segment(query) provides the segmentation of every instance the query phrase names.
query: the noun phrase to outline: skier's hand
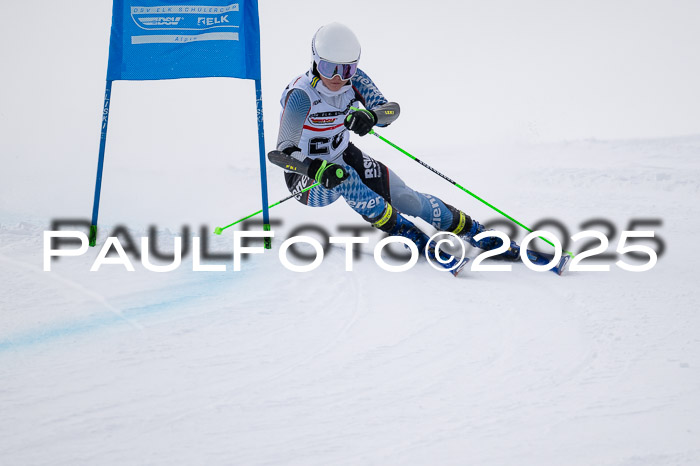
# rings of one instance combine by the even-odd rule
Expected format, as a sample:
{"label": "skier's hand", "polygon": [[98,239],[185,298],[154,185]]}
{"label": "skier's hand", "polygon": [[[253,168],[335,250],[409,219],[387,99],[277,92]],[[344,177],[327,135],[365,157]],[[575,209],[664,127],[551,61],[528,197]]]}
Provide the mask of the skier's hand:
{"label": "skier's hand", "polygon": [[313,159],[309,166],[309,176],[312,177],[323,186],[328,189],[332,189],[336,187],[349,177],[348,173],[342,166],[335,164],[329,164],[327,161],[319,159]]}
{"label": "skier's hand", "polygon": [[354,132],[360,136],[363,136],[367,134],[377,122],[376,114],[370,110],[362,109],[351,112],[345,119],[344,124],[346,128]]}

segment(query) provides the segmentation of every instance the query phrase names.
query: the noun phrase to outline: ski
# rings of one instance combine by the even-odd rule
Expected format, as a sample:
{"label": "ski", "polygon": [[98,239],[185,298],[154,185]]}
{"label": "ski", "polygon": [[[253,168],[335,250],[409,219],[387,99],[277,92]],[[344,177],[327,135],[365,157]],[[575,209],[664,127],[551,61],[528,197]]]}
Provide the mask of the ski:
{"label": "ski", "polygon": [[[528,258],[533,264],[538,265],[544,265],[549,264],[553,260],[554,256],[553,254],[543,253],[531,250],[526,250]],[[556,265],[549,270],[561,276],[566,270],[571,259],[571,256],[565,253],[563,253],[560,259]]]}
{"label": "ski", "polygon": [[[530,261],[535,265],[546,265],[552,262],[554,255],[547,253],[543,253],[528,249],[526,252]],[[566,253],[562,253],[561,257],[555,266],[554,266],[549,270],[561,276],[567,269],[572,257]],[[522,262],[522,249],[520,255],[517,259],[511,258],[505,258],[501,255],[490,257],[489,260],[505,261],[510,262]],[[467,262],[470,260],[467,257]]]}
{"label": "ski", "polygon": [[441,260],[438,260],[435,254],[435,243],[433,242],[427,246],[428,256],[433,262],[446,269],[455,277],[461,272],[470,260],[470,257],[458,258],[447,253],[441,250],[440,253]]}

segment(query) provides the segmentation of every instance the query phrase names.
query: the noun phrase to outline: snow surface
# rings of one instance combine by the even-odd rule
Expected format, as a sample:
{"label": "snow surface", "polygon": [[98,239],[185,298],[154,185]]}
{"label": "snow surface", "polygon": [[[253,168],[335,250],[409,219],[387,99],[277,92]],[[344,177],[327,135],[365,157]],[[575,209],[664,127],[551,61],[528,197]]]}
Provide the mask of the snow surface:
{"label": "snow surface", "polygon": [[[344,271],[345,250],[334,246],[316,271],[300,274],[287,271],[276,258],[279,245],[295,228],[312,222],[339,236],[339,226],[362,223],[342,202],[318,211],[290,201],[271,210],[279,222],[273,250],[246,260],[238,273],[226,259],[227,272],[193,272],[191,254],[175,272],[157,274],[134,261],[134,273],[112,264],[90,273],[98,247],[80,257],[55,260],[50,273],[42,271],[43,233],[54,219],[90,217],[110,13],[109,2],[82,2],[70,9],[83,15],[88,40],[49,21],[48,16],[67,20],[71,15],[49,1],[26,7],[47,30],[15,50],[3,45],[2,121],[0,191],[0,464],[267,464],[700,465],[700,322],[695,233],[699,230],[700,150],[698,71],[685,54],[697,46],[700,31],[687,28],[699,7],[690,3],[639,2],[639,10],[625,9],[626,2],[580,2],[555,28],[547,18],[564,12],[544,1],[522,20],[494,21],[516,3],[488,7],[467,2],[457,10],[473,28],[494,34],[477,53],[469,47],[474,36],[449,46],[470,56],[442,84],[456,110],[397,76],[391,61],[409,57],[399,41],[412,42],[420,21],[457,22],[447,5],[418,18],[408,2],[380,2],[371,21],[363,16],[370,3],[345,14],[366,46],[365,67],[388,97],[403,104],[402,119],[381,133],[524,223],[555,217],[574,235],[590,219],[608,219],[616,228],[609,252],[632,218],[661,220],[654,231],[667,247],[652,271],[632,274],[613,265],[610,272],[535,273],[516,263],[511,272],[464,272],[457,280],[421,262],[407,273],[382,272],[371,257],[375,232],[351,272]],[[136,240],[156,225],[160,250],[168,250],[184,225],[209,231],[259,209],[259,177],[251,83],[222,80],[183,80],[157,83],[115,83],[100,218],[100,245],[115,227],[124,225]],[[275,145],[278,96],[287,81],[306,66],[308,39],[318,25],[341,17],[341,6],[320,6],[318,16],[299,16],[291,2],[261,2],[267,146]],[[430,192],[486,221],[498,218],[492,211],[373,137],[354,142],[390,166],[415,188]],[[39,82],[41,61],[64,66],[60,50],[68,43],[73,62]],[[271,202],[287,196],[279,169],[268,166]],[[208,236],[212,251],[232,252],[232,231]],[[647,47],[634,48],[618,75],[607,68],[635,42]],[[4,45],[18,28],[0,31]],[[589,28],[599,33],[586,39],[578,34]],[[530,90],[524,101],[507,99]],[[564,79],[554,88],[546,76]],[[397,28],[386,38],[386,22]]]}

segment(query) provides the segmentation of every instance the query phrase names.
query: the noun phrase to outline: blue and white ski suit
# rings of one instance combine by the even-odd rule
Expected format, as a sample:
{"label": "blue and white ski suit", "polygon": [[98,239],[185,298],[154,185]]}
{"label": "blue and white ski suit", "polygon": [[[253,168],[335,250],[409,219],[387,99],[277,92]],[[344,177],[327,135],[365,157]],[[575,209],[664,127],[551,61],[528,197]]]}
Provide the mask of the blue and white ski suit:
{"label": "blue and white ski suit", "polygon": [[[358,69],[356,75],[336,93],[328,89],[319,78],[310,71],[295,78],[283,92],[281,100],[282,110],[277,150],[299,147],[300,151],[292,154],[302,160],[306,157],[323,159],[344,166],[350,177],[334,189],[329,189],[319,186],[296,196],[297,200],[309,206],[320,207],[328,205],[342,196],[349,206],[369,221],[379,218],[384,212],[388,203],[401,213],[421,218],[440,230],[447,230],[453,223],[453,213],[441,199],[431,195],[417,192],[406,185],[391,169],[363,152],[350,142],[350,132],[344,127],[344,120],[351,111],[360,104],[377,114],[377,126],[387,126],[399,116],[398,104],[388,102],[373,82],[362,70]],[[290,192],[297,193],[316,181],[297,173],[285,172],[285,178]]]}

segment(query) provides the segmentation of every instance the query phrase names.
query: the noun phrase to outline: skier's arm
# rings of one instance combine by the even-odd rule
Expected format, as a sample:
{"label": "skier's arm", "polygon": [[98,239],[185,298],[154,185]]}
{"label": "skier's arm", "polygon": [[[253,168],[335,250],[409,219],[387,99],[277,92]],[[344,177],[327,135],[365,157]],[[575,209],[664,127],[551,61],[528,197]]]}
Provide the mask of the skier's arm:
{"label": "skier's arm", "polygon": [[303,175],[313,179],[318,182],[324,187],[328,189],[332,189],[336,187],[349,177],[349,173],[342,166],[333,163],[329,163],[325,160],[320,158],[312,159],[307,157],[300,161],[291,155],[293,148],[289,148],[284,151],[274,150],[268,153],[268,158],[270,162],[285,169],[285,170]]}
{"label": "skier's arm", "polygon": [[369,112],[375,122],[372,124],[382,127],[387,126],[396,120],[400,113],[400,108],[398,103],[390,102],[386,99],[366,73],[358,69],[355,75],[352,79],[352,84],[357,97]]}
{"label": "skier's arm", "polygon": [[376,118],[376,125],[382,127],[388,126],[391,123],[397,119],[400,113],[400,108],[398,103],[394,102],[388,102],[384,104],[374,108],[372,110]]}
{"label": "skier's arm", "polygon": [[277,150],[282,151],[301,161],[304,157],[298,146],[302,135],[304,123],[311,108],[311,101],[308,95],[303,91],[299,89],[293,89],[287,94],[281,119],[277,145]]}

